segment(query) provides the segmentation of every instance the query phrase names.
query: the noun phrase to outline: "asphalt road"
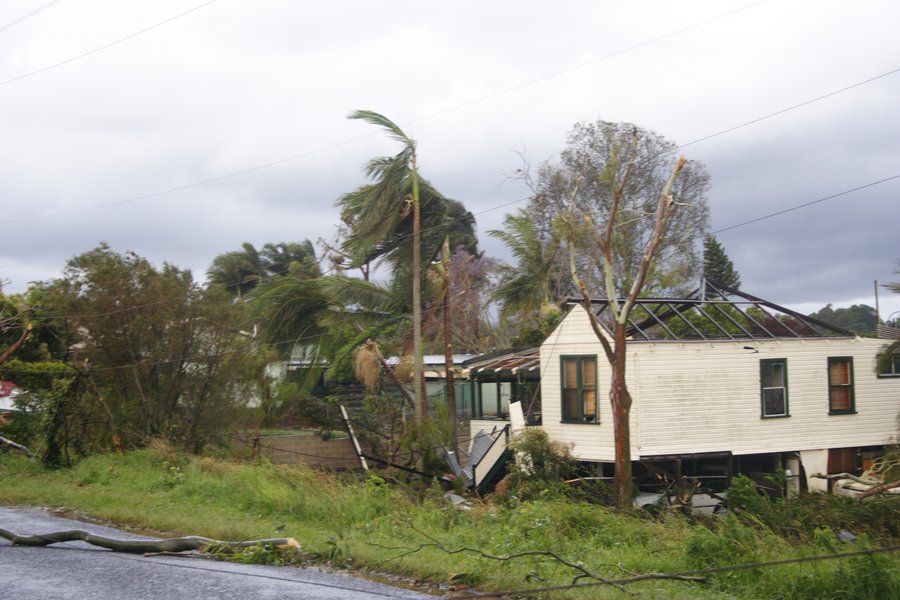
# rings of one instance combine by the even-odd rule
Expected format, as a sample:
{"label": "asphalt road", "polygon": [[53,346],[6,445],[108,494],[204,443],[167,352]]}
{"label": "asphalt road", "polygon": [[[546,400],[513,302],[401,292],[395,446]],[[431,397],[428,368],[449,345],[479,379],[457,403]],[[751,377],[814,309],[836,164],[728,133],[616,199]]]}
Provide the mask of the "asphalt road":
{"label": "asphalt road", "polygon": [[[147,557],[113,552],[81,542],[68,542],[45,547],[14,546],[0,537],[0,600],[198,600],[313,599],[317,600],[352,599],[379,600],[390,598],[409,600],[435,600],[433,596],[340,575],[290,567],[243,565],[185,557]],[[120,539],[149,539],[145,537],[101,526],[53,516],[39,510],[0,508],[0,527],[22,535],[74,529],[81,529]]]}

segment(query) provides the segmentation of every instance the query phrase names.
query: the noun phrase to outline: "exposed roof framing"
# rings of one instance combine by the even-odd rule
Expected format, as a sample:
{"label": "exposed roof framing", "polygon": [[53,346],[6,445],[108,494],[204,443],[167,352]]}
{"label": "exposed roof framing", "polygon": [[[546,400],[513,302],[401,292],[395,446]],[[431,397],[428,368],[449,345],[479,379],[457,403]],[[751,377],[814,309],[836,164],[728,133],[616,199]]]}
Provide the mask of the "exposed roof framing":
{"label": "exposed roof framing", "polygon": [[506,375],[516,375],[520,373],[537,372],[540,365],[539,345],[530,346],[496,352],[484,355],[465,361],[462,366],[469,370],[470,374],[474,376],[487,374]]}
{"label": "exposed roof framing", "polygon": [[[737,290],[707,280],[702,287],[685,298],[637,298],[628,322],[627,334],[631,339],[651,341],[718,340],[791,339],[802,338],[855,337],[854,333]],[[592,303],[601,323],[609,330],[606,322],[611,319],[608,300],[594,300]],[[570,303],[580,303],[579,299],[569,299]]]}

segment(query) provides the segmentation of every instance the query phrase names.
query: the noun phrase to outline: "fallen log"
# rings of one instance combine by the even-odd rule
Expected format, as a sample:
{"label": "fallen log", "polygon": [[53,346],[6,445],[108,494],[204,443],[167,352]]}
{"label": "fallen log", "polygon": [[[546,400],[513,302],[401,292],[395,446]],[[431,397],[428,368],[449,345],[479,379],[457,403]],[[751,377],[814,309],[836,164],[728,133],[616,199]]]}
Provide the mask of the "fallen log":
{"label": "fallen log", "polygon": [[79,541],[118,552],[139,554],[163,552],[203,551],[207,547],[213,545],[234,548],[246,548],[260,545],[300,549],[300,544],[293,538],[278,538],[236,542],[221,541],[199,536],[192,536],[155,540],[121,540],[105,537],[82,530],[71,530],[33,535],[20,535],[0,527],[0,536],[10,541],[13,545],[28,546],[47,546],[53,544],[74,541]]}

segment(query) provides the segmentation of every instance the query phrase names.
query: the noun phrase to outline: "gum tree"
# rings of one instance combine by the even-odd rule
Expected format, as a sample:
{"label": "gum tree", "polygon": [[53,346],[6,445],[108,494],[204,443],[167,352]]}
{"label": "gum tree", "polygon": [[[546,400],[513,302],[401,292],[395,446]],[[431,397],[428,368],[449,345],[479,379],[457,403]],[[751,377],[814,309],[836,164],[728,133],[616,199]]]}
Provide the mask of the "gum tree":
{"label": "gum tree", "polygon": [[[568,243],[570,274],[581,295],[581,303],[590,320],[591,326],[604,351],[611,368],[610,400],[613,414],[615,445],[615,481],[617,505],[621,508],[630,507],[632,502],[632,471],[630,441],[630,413],[632,398],[626,380],[626,330],[629,316],[654,265],[658,251],[664,243],[668,226],[678,204],[673,193],[676,179],[685,166],[687,160],[679,158],[658,195],[654,211],[643,216],[649,224],[645,226],[646,235],[642,238],[643,252],[635,268],[629,272],[617,255],[616,237],[620,226],[634,216],[624,212],[625,201],[631,188],[635,153],[611,149],[609,161],[600,172],[600,185],[608,186],[611,200],[605,222],[595,224],[590,213],[579,211],[575,205],[562,215],[561,222]],[[600,272],[610,316],[609,335],[593,309],[593,297],[581,273],[586,262]],[[624,280],[628,286],[621,300],[619,293]],[[580,182],[575,182],[573,197],[577,196]],[[632,158],[620,159],[623,155]]]}

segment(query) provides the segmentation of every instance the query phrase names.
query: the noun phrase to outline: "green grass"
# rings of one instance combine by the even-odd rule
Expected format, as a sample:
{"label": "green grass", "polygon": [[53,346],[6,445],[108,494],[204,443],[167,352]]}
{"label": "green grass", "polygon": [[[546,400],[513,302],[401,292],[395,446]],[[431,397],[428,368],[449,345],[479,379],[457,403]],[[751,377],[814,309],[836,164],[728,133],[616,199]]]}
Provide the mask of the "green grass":
{"label": "green grass", "polygon": [[[448,555],[446,551],[472,547],[497,556],[531,550],[550,550],[607,578],[622,578],[635,573],[668,573],[735,563],[789,558],[897,544],[891,528],[880,527],[861,534],[857,543],[840,542],[824,520],[813,521],[807,533],[783,535],[759,519],[730,517],[698,524],[675,514],[656,517],[612,511],[598,506],[551,499],[509,504],[476,501],[472,511],[448,508],[440,490],[392,485],[377,476],[327,474],[303,468],[244,463],[182,455],[162,445],[122,456],[108,455],[87,458],[68,470],[51,471],[17,456],[0,453],[0,503],[78,510],[114,523],[165,534],[195,534],[219,539],[240,540],[279,536],[296,537],[310,558],[372,571],[394,573],[437,584],[472,585],[484,590],[518,589],[571,583],[577,572],[545,558],[529,557],[505,561],[490,560],[468,550]],[[805,600],[833,598],[896,598],[900,587],[900,556],[896,553],[721,574],[704,584],[673,581],[649,581],[627,587],[640,598],[713,599],[773,598]],[[626,598],[630,595],[607,586],[553,593],[554,598]],[[804,527],[797,508],[790,522]]]}

